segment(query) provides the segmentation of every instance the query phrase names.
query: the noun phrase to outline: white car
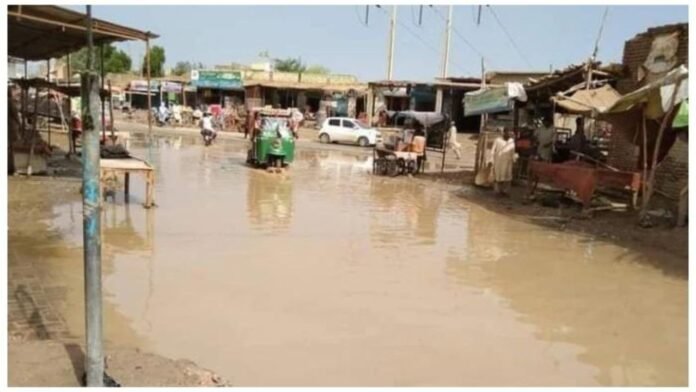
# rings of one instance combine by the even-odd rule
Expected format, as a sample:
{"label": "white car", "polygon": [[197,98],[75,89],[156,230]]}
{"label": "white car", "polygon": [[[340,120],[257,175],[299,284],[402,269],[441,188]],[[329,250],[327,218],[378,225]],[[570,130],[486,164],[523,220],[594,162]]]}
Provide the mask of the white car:
{"label": "white car", "polygon": [[320,143],[348,143],[357,144],[364,147],[381,143],[381,133],[373,128],[367,127],[356,120],[351,118],[329,117],[324,122],[318,134]]}

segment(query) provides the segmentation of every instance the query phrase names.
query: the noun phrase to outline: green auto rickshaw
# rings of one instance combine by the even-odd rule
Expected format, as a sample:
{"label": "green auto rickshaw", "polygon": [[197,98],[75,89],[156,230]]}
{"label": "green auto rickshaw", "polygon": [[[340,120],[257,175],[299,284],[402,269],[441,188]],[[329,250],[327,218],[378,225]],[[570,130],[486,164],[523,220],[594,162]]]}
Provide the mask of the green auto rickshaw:
{"label": "green auto rickshaw", "polygon": [[254,109],[248,114],[254,116],[259,115],[261,122],[260,127],[254,130],[251,140],[251,145],[247,155],[247,163],[255,167],[286,167],[293,162],[295,153],[295,139],[289,127],[289,121],[292,114],[290,110],[276,109],[265,109]]}

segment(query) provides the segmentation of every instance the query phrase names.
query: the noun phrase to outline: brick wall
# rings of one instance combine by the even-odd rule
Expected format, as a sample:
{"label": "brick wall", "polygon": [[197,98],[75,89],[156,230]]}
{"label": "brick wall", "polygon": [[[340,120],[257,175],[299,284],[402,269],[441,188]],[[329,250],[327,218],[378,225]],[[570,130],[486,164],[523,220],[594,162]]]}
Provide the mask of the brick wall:
{"label": "brick wall", "polygon": [[658,36],[679,31],[679,46],[677,52],[678,64],[686,64],[688,67],[688,24],[673,24],[648,29],[646,32],[639,34],[625,43],[623,57],[623,63],[628,72],[625,78],[617,82],[617,89],[621,94],[625,94],[639,88],[637,76],[639,67],[644,63],[650,51],[653,39]]}
{"label": "brick wall", "polygon": [[[677,51],[677,66],[683,64],[688,65],[688,24],[675,24],[651,28],[644,32],[637,35],[625,43],[623,57],[623,64],[626,68],[626,77],[618,81],[617,89],[622,95],[633,91],[642,86],[638,79],[638,70],[645,61],[650,51],[653,39],[658,36],[679,31],[679,45]],[[609,156],[608,163],[621,169],[634,170],[642,167],[639,163],[641,140],[635,140],[636,126],[640,121],[629,112],[616,115],[612,122],[614,125],[609,143]],[[680,190],[688,183],[688,143],[684,140],[678,138],[663,161],[658,166],[655,178],[655,186],[658,191],[673,199],[678,199]],[[659,126],[651,123],[648,127],[648,135],[655,135]],[[652,148],[648,154],[652,155]],[[642,136],[639,132],[638,139]],[[651,146],[652,142],[647,145]]]}
{"label": "brick wall", "polygon": [[678,200],[682,188],[688,185],[688,143],[684,140],[678,137],[667,155],[658,166],[655,175],[655,188],[671,199]]}

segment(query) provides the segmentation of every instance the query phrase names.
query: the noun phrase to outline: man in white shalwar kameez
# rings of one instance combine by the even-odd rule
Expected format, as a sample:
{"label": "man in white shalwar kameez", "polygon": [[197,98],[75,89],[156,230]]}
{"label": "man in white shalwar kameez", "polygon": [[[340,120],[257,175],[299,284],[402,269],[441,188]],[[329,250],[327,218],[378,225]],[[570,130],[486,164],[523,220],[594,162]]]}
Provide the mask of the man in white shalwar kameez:
{"label": "man in white shalwar kameez", "polygon": [[489,166],[492,165],[492,172],[494,179],[494,188],[496,192],[502,195],[506,195],[509,189],[513,176],[513,164],[516,159],[515,147],[515,143],[508,128],[505,128],[502,135],[495,140],[489,156]]}

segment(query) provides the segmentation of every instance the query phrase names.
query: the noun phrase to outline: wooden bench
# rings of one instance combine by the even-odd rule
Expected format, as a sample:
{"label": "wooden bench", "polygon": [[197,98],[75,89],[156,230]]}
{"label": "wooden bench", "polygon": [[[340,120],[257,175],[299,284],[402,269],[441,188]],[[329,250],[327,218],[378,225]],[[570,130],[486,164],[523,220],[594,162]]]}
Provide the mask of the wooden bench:
{"label": "wooden bench", "polygon": [[128,200],[129,196],[130,173],[142,174],[145,178],[146,182],[146,195],[144,207],[149,208],[154,205],[154,195],[155,173],[154,168],[149,164],[142,160],[134,158],[127,158],[125,159],[100,159],[100,193],[104,196],[104,188],[106,180],[113,175],[123,174],[125,179],[124,182],[124,189],[125,199]]}

